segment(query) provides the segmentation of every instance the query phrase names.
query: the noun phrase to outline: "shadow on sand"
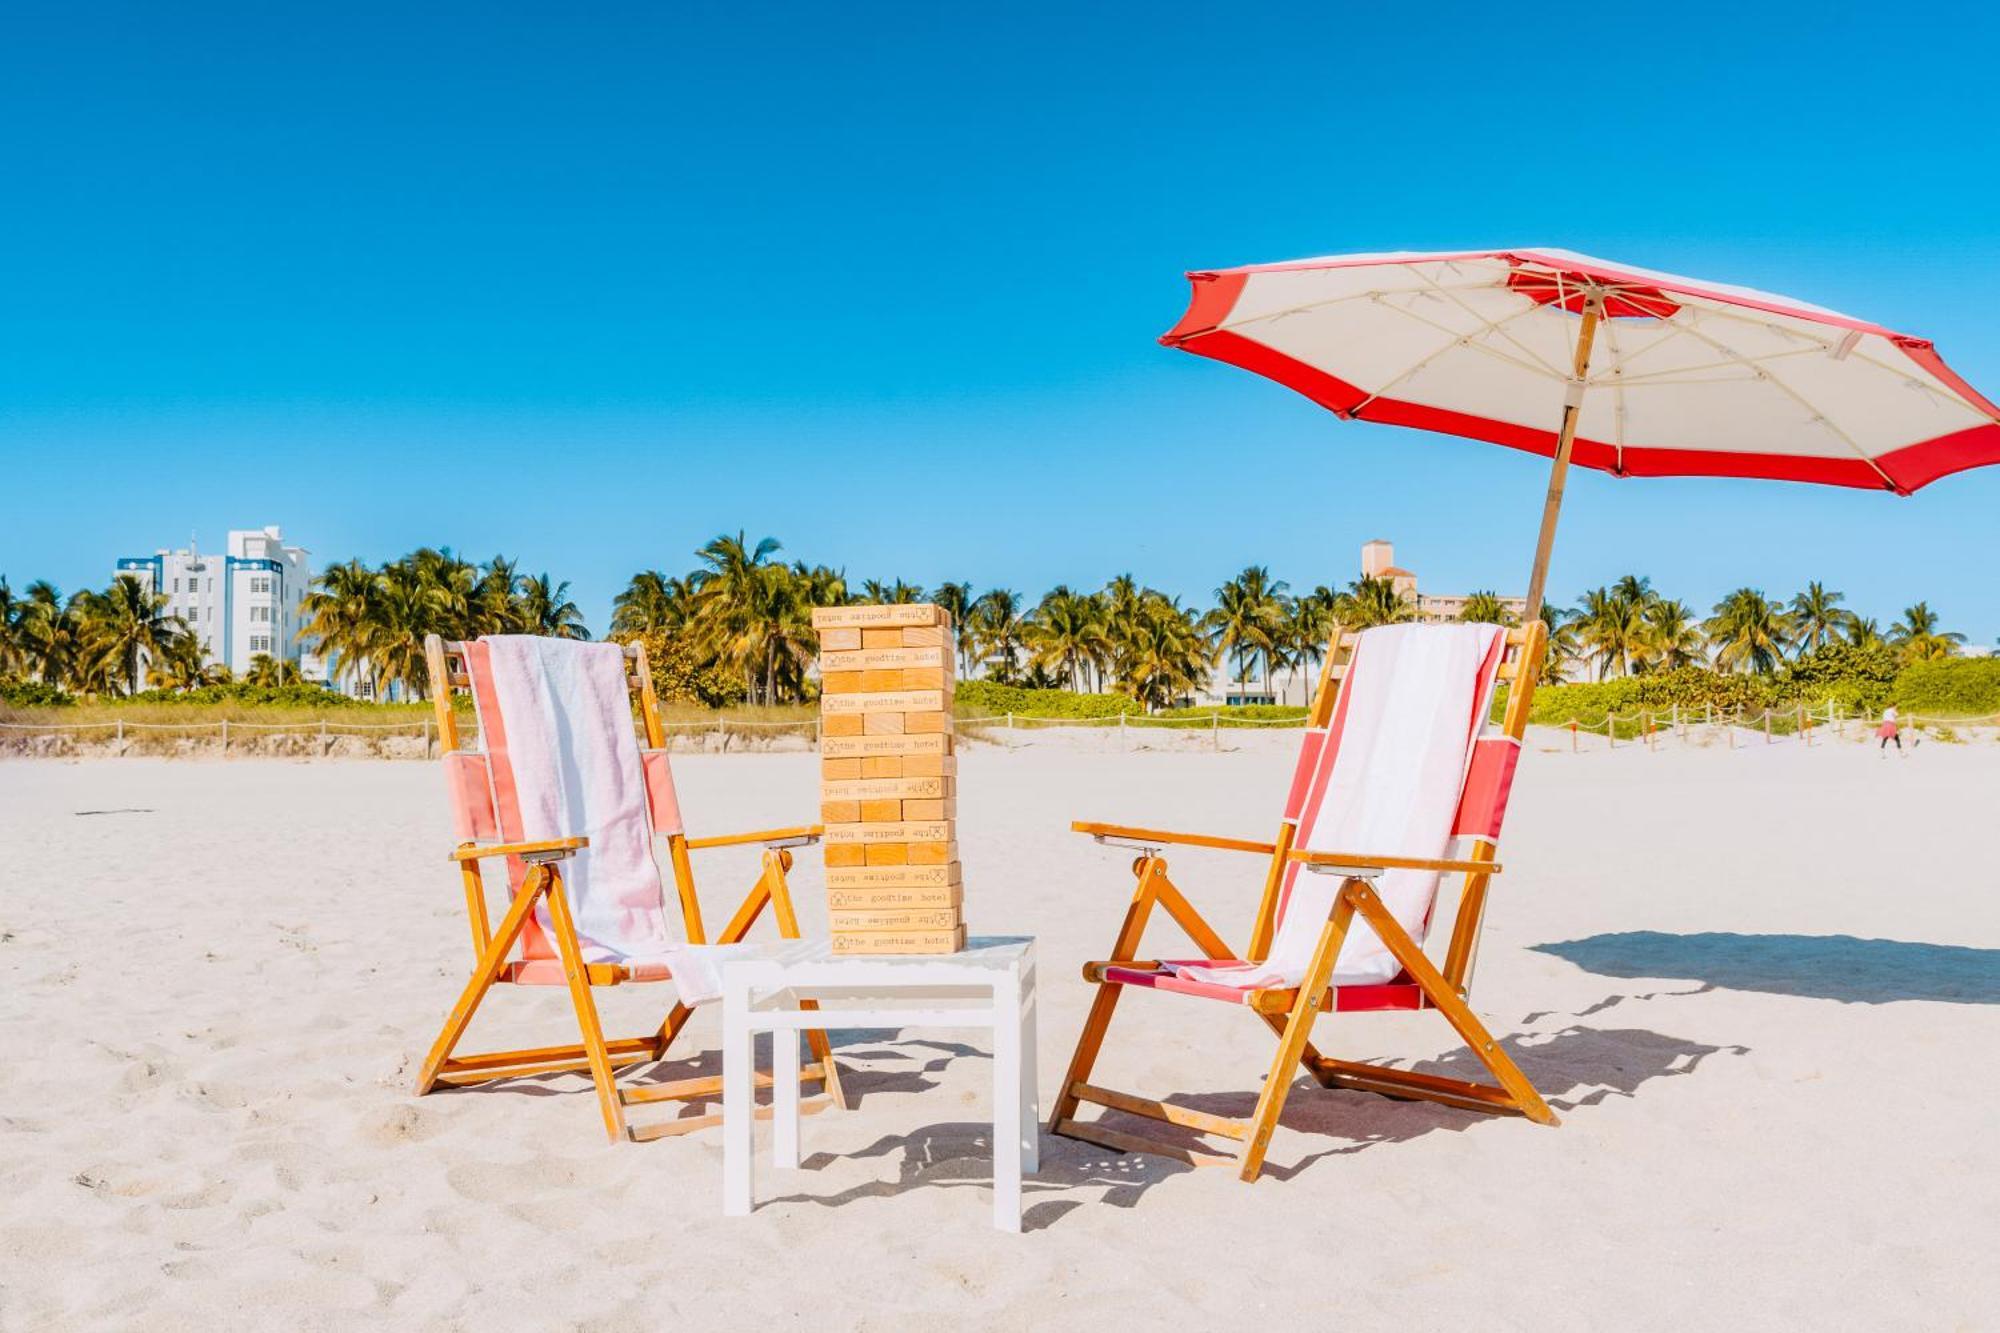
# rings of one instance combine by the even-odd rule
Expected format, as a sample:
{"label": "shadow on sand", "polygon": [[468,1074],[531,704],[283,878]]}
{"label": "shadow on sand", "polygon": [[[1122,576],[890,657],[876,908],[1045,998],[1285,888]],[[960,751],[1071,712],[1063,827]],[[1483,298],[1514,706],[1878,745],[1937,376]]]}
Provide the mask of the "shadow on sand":
{"label": "shadow on sand", "polygon": [[1848,936],[1754,935],[1715,932],[1678,934],[1644,931],[1612,933],[1532,946],[1596,974],[1620,978],[1687,978],[1715,987],[1859,1003],[1919,1000],[1972,1004],[2000,1004],[2000,950]]}

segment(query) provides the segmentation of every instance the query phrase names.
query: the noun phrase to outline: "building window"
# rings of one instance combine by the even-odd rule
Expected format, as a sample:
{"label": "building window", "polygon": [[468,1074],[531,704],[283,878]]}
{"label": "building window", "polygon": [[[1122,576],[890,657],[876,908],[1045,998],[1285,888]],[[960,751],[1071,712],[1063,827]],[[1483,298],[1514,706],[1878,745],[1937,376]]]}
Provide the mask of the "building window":
{"label": "building window", "polygon": [[271,638],[267,635],[252,635],[250,641],[250,649],[253,654],[268,654],[271,650]]}
{"label": "building window", "polygon": [[252,606],[250,610],[250,621],[255,622],[269,622],[271,618],[271,608],[267,606]]}
{"label": "building window", "polygon": [[271,590],[271,581],[269,577],[252,577],[250,591],[254,594],[268,594]]}

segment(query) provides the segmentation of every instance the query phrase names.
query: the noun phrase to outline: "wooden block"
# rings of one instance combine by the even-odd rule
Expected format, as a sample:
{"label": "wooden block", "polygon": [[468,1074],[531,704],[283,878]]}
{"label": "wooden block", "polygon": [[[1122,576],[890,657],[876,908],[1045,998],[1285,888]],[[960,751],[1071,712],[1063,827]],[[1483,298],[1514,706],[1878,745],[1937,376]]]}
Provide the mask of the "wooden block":
{"label": "wooden block", "polygon": [[822,758],[821,766],[822,781],[838,781],[854,779],[872,775],[867,773],[866,766],[870,761],[859,757],[847,758]]}
{"label": "wooden block", "polygon": [[944,623],[945,617],[941,608],[931,603],[894,603],[815,608],[811,614],[813,628],[818,629],[855,627],[868,628],[915,626],[935,626]]}
{"label": "wooden block", "polygon": [[864,673],[856,671],[828,672],[822,675],[821,685],[822,695],[857,693],[864,689]]}
{"label": "wooden block", "polygon": [[898,687],[902,689],[927,689],[950,690],[952,683],[950,673],[942,667],[904,667],[899,672]]}
{"label": "wooden block", "polygon": [[[866,844],[843,843],[823,845],[824,864],[829,867],[853,867],[866,864]],[[897,844],[907,846],[913,845],[928,847],[941,844]]]}
{"label": "wooden block", "polygon": [[861,683],[861,690],[869,692],[895,692],[902,689],[903,670],[899,668],[865,670],[860,673]]}
{"label": "wooden block", "polygon": [[897,712],[870,712],[846,716],[858,717],[862,724],[861,729],[864,735],[904,735],[904,714]]}
{"label": "wooden block", "polygon": [[[864,735],[857,730],[834,730],[830,724],[836,719],[826,719],[823,729],[822,754],[827,757],[842,757],[884,755],[914,756],[919,755],[945,757],[953,754],[954,738],[949,734],[931,734],[910,736],[891,734]],[[857,716],[837,719],[844,724],[858,721]]]}
{"label": "wooden block", "polygon": [[936,710],[932,711],[913,711],[902,714],[904,732],[921,734],[928,733],[944,734],[952,731],[952,714],[947,711]]}
{"label": "wooden block", "polygon": [[834,716],[824,716],[821,721],[823,744],[822,755],[836,755],[837,751],[823,745],[825,738],[859,738],[863,733],[864,727],[863,714],[849,714]]}
{"label": "wooden block", "polygon": [[829,920],[832,931],[837,934],[852,932],[889,931],[954,930],[962,924],[958,908],[912,908],[877,910],[829,910]]}
{"label": "wooden block", "polygon": [[947,864],[958,860],[958,844],[954,841],[937,842],[912,842],[902,845],[908,848],[908,864],[917,865]]}
{"label": "wooden block", "polygon": [[[900,801],[902,819],[906,821],[933,821],[954,819],[956,815],[956,799],[918,799]],[[866,819],[868,802],[863,802],[863,814]]]}
{"label": "wooden block", "polygon": [[925,887],[885,887],[830,889],[827,893],[829,911],[852,910],[876,911],[915,908],[958,908],[962,904],[963,890],[960,884]]}
{"label": "wooden block", "polygon": [[859,759],[860,776],[864,778],[898,778],[903,776],[906,757],[899,756],[870,756]]}
{"label": "wooden block", "polygon": [[893,628],[885,629],[861,629],[861,642],[859,646],[864,649],[904,647],[904,630]]}
{"label": "wooden block", "polygon": [[825,828],[824,841],[829,846],[844,843],[921,842],[955,846],[953,826],[947,821],[902,821],[878,823],[870,822],[844,821]]}
{"label": "wooden block", "polygon": [[942,777],[860,779],[822,783],[822,800],[836,801],[855,800],[863,801],[876,800],[936,799],[954,796],[954,779]]}
{"label": "wooden block", "polygon": [[943,887],[962,883],[960,863],[951,862],[941,865],[867,866],[856,868],[829,868],[825,873],[826,888],[922,888]]}
{"label": "wooden block", "polygon": [[950,632],[948,627],[941,625],[933,627],[905,627],[899,631],[901,645],[907,647],[949,647]]}
{"label": "wooden block", "polygon": [[834,933],[831,938],[831,952],[835,955],[936,955],[955,953],[962,950],[965,943],[965,928],[961,926],[951,931],[870,931]]}
{"label": "wooden block", "polygon": [[[889,689],[822,695],[822,712],[827,716],[878,712],[893,713],[949,710],[951,706],[951,693],[942,689],[926,690]],[[862,673],[864,678],[875,673]]]}
{"label": "wooden block", "polygon": [[956,776],[956,760],[953,754],[913,754],[901,756],[903,776]]}
{"label": "wooden block", "polygon": [[[902,822],[903,800],[891,799],[860,800],[858,821],[839,821],[876,823],[889,822]],[[921,816],[934,819],[943,817],[938,815]]]}
{"label": "wooden block", "polygon": [[858,628],[826,628],[818,634],[822,653],[858,650],[862,648],[862,631]]}
{"label": "wooden block", "polygon": [[863,844],[864,858],[864,865],[906,865],[910,863],[908,849],[913,845],[929,846],[934,844],[885,843]]}
{"label": "wooden block", "polygon": [[822,824],[850,824],[860,822],[862,816],[860,803],[852,801],[821,802],[820,810]]}
{"label": "wooden block", "polygon": [[952,669],[951,651],[944,647],[907,648],[898,647],[836,652],[821,652],[820,663],[821,672],[852,671],[877,669],[942,668],[948,672]]}

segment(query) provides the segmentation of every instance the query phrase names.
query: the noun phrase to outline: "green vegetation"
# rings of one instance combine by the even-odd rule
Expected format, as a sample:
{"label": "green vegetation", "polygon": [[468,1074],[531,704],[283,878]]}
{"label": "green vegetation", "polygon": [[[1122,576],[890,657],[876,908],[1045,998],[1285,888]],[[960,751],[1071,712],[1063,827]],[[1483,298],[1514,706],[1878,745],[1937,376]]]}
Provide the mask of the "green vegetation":
{"label": "green vegetation", "polygon": [[983,718],[1011,714],[1022,717],[1090,719],[1142,713],[1145,709],[1135,700],[1125,695],[1098,693],[1080,693],[1067,690],[1006,685],[984,680],[959,683],[956,694],[956,710],[961,718]]}
{"label": "green vegetation", "polygon": [[1896,678],[1894,700],[1902,710],[1915,715],[1970,718],[2000,713],[2000,658],[1927,660],[1913,663]]}

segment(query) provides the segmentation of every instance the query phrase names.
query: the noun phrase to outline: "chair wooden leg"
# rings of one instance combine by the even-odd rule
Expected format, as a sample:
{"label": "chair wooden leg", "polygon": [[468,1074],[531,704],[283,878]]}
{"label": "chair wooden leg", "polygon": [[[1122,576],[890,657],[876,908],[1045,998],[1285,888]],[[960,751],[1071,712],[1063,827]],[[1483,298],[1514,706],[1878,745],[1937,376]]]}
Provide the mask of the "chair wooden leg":
{"label": "chair wooden leg", "polygon": [[[1077,1085],[1087,1083],[1123,987],[1101,981],[1049,1118],[1049,1133],[1062,1134],[1064,1123],[1075,1114],[1079,1100],[1074,1090]],[[1129,961],[1134,959],[1156,896],[1158,882],[1165,877],[1165,861],[1150,855],[1139,858],[1134,865],[1137,883],[1111,954],[1111,961]]]}
{"label": "chair wooden leg", "polygon": [[1517,1065],[1498,1044],[1456,990],[1435,967],[1365,883],[1351,880],[1342,893],[1343,900],[1351,902],[1445,1018],[1511,1098],[1514,1106],[1525,1117],[1543,1125],[1555,1125],[1558,1119]]}
{"label": "chair wooden leg", "polygon": [[[766,851],[764,858],[764,874],[781,938],[799,940],[801,933],[786,874],[790,863],[789,853],[781,849]],[[823,1029],[808,1029],[805,1033],[806,1040],[822,1071],[822,1090],[837,1108],[846,1109],[847,1105],[827,1032]],[[816,1000],[800,999],[800,1010],[816,1010],[820,1007]]]}
{"label": "chair wooden leg", "polygon": [[480,1003],[505,967],[509,955],[535,905],[548,888],[551,876],[547,866],[532,867],[496,931],[487,941],[478,962],[421,1067],[415,1090],[420,1097],[433,1089],[442,1068],[466,1030]]}
{"label": "chair wooden leg", "polygon": [[1318,1000],[1327,985],[1356,909],[1344,893],[1336,899],[1285,1023],[1279,1046],[1248,1125],[1249,1130],[1239,1160],[1239,1178],[1251,1182],[1257,1178],[1289,1090],[1295,1067],[1302,1061],[1311,1027],[1318,1012]]}
{"label": "chair wooden leg", "polygon": [[558,947],[608,1137],[614,1143],[625,1138],[625,1123],[613,1072],[591,990],[572,914],[558,874],[553,876],[548,896],[551,923]]}

